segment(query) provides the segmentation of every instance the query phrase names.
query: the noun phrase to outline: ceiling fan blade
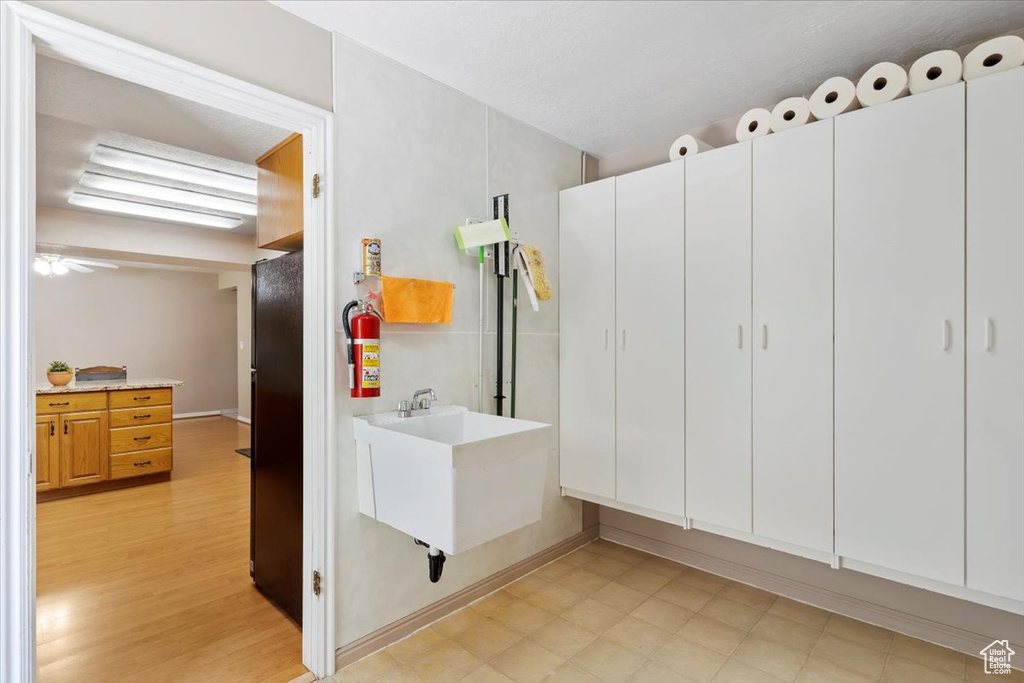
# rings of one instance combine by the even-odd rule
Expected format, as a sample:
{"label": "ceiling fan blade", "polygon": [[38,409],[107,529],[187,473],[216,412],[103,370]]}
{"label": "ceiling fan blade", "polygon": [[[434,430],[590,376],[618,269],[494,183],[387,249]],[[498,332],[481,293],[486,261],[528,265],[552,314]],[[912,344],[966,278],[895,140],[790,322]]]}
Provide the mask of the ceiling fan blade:
{"label": "ceiling fan blade", "polygon": [[62,258],[61,260],[66,263],[72,263],[96,267],[116,269],[120,267],[111,263],[96,261],[74,258]]}
{"label": "ceiling fan blade", "polygon": [[77,272],[84,273],[89,273],[94,272],[93,269],[83,266],[76,262],[62,259],[61,262],[68,268]]}

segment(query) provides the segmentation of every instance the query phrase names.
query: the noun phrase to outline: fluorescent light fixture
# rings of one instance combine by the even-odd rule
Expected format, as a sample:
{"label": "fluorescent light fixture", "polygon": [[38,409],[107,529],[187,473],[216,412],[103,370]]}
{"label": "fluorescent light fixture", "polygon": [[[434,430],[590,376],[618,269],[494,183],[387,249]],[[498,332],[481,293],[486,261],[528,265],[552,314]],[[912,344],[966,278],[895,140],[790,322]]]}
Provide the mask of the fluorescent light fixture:
{"label": "fluorescent light fixture", "polygon": [[198,207],[253,216],[257,216],[257,204],[249,202],[139,181],[86,172],[80,179],[79,184],[85,187],[141,197],[156,200],[172,202]]}
{"label": "fluorescent light fixture", "polygon": [[257,193],[257,180],[249,178],[189,164],[115,148],[104,145],[98,145],[90,156],[90,161],[95,164],[143,174],[235,192],[255,197]]}
{"label": "fluorescent light fixture", "polygon": [[228,217],[196,212],[173,208],[140,203],[81,193],[73,191],[68,201],[72,205],[104,211],[158,219],[215,228],[230,229],[238,227],[244,220],[239,217]]}

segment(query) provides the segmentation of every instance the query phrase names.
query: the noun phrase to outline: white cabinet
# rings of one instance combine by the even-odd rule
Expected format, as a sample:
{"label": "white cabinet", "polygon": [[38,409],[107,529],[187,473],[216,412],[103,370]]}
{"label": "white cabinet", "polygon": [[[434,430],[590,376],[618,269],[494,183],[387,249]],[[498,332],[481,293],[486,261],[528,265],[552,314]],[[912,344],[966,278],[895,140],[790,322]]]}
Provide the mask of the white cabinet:
{"label": "white cabinet", "polygon": [[565,191],[560,194],[559,263],[560,350],[559,355],[560,425],[560,486],[608,498],[615,497],[615,348],[613,338],[615,330],[615,179],[611,178]]}
{"label": "white cabinet", "polygon": [[687,518],[748,533],[751,527],[751,143],[743,142],[696,156],[686,160],[685,312],[686,320],[686,480]]}
{"label": "white cabinet", "polygon": [[1024,601],[1024,68],[967,82],[967,320],[966,337],[967,359],[967,510],[967,587]]}
{"label": "white cabinet", "polygon": [[833,121],[827,120],[753,141],[752,191],[753,275],[753,534],[829,553],[833,550],[832,310],[833,194]]}
{"label": "white cabinet", "polygon": [[616,318],[617,322],[616,405],[617,501],[682,517],[684,513],[684,271],[684,163],[667,164],[616,178]]}
{"label": "white cabinet", "polygon": [[964,578],[964,162],[964,86],[960,84],[839,116],[835,120],[835,550],[845,558],[962,586]]}

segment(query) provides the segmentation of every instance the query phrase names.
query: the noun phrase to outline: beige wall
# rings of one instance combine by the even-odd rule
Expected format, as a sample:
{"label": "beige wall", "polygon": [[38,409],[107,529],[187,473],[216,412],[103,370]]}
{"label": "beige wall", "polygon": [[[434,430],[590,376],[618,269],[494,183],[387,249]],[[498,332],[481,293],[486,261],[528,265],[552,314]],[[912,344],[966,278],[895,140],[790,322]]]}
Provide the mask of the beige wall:
{"label": "beige wall", "polygon": [[188,227],[169,223],[48,207],[37,207],[36,239],[40,251],[46,251],[48,245],[59,245],[81,256],[212,269],[249,271],[252,263],[260,259],[278,257],[283,252],[255,248],[253,236],[237,234],[230,231]]}
{"label": "beige wall", "polygon": [[233,271],[220,274],[218,278],[218,285],[221,290],[229,290],[234,293],[236,305],[237,395],[238,416],[244,421],[249,421],[251,416],[251,377],[252,301],[251,290],[252,284],[251,271]]}
{"label": "beige wall", "polygon": [[51,360],[63,360],[76,367],[99,365],[127,365],[129,377],[164,377],[184,380],[185,385],[175,390],[174,414],[237,408],[235,332],[236,303],[234,293],[219,290],[217,274],[153,269],[123,268],[116,270],[98,269],[93,273],[45,277],[34,274],[36,381],[45,382],[45,367]]}
{"label": "beige wall", "polygon": [[331,33],[262,0],[208,0],[201,2],[166,0],[112,1],[107,0],[29,0],[29,4],[172,55],[328,110],[332,104],[332,40]]}
{"label": "beige wall", "polygon": [[[337,245],[337,312],[358,293],[349,276],[358,267],[362,236],[381,237],[385,274],[451,281],[456,284],[452,325],[384,325],[382,331],[382,398],[373,400],[348,399],[347,386],[338,386],[338,591],[337,642],[342,646],[582,531],[581,501],[560,497],[558,485],[557,427],[558,407],[558,190],[580,184],[581,152],[403,66],[338,36],[336,41]],[[493,195],[510,193],[510,225],[526,242],[540,246],[555,296],[538,314],[520,305],[518,417],[552,423],[542,521],[447,559],[440,583],[430,584],[425,549],[414,545],[411,538],[358,512],[352,415],[389,411],[419,388],[433,387],[441,402],[476,407],[478,284],[477,260],[456,249],[451,228],[468,218],[491,219]],[[488,379],[494,376],[494,334],[488,334],[485,360]],[[338,334],[339,370],[343,369],[343,337]],[[488,324],[494,326],[492,293]],[[486,395],[494,394],[489,380]]]}

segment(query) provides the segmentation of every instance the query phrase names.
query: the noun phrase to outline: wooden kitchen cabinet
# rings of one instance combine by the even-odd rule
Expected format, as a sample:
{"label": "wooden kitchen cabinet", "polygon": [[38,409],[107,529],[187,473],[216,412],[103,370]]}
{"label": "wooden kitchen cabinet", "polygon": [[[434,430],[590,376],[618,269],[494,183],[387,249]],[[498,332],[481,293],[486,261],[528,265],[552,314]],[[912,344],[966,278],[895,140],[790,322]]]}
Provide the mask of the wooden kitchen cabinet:
{"label": "wooden kitchen cabinet", "polygon": [[257,210],[257,247],[287,251],[295,251],[302,248],[303,238],[303,138],[297,133],[290,136],[256,160],[258,171]]}
{"label": "wooden kitchen cabinet", "polygon": [[76,486],[100,482],[108,479],[109,459],[108,446],[109,442],[108,419],[107,410],[76,413],[67,413],[60,416],[61,421],[60,448],[61,454],[60,483],[61,487]]}
{"label": "wooden kitchen cabinet", "polygon": [[[156,380],[162,383],[145,387],[145,380],[140,380],[143,386],[125,386],[116,382],[87,391],[46,389],[36,395],[36,454],[37,490],[40,501],[107,490],[121,486],[155,481],[158,474],[168,476],[173,468],[173,387],[181,384],[175,380]],[[138,478],[136,482],[115,480]]]}
{"label": "wooden kitchen cabinet", "polygon": [[59,477],[60,467],[60,441],[57,424],[61,419],[56,415],[37,415],[35,444],[36,452],[36,477],[37,491],[44,491],[56,488],[60,485]]}

